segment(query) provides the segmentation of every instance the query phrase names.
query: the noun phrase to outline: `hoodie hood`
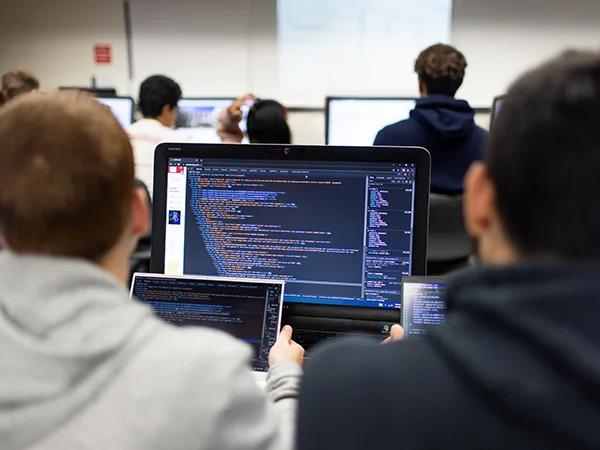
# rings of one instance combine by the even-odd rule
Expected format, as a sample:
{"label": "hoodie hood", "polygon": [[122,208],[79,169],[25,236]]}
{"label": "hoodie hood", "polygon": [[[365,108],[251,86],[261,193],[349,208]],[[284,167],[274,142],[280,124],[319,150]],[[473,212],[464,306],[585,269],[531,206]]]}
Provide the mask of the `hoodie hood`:
{"label": "hoodie hood", "polygon": [[19,256],[7,251],[0,253],[0,441],[3,449],[23,448],[32,444],[75,414],[96,396],[109,382],[135,349],[139,347],[156,324],[149,309],[129,299],[126,289],[97,266],[83,261],[33,256]]}
{"label": "hoodie hood", "polygon": [[467,137],[476,125],[474,121],[475,112],[466,101],[443,95],[432,95],[425,98],[418,99],[414,110],[410,112],[410,117],[414,119],[431,130],[436,134],[445,138],[454,138],[458,139]]}
{"label": "hoodie hood", "polygon": [[448,308],[447,325],[431,333],[431,339],[471,388],[483,394],[499,411],[567,444],[576,444],[585,448],[600,448],[600,435],[597,428],[600,421],[600,300],[600,271],[566,266],[524,266],[506,269],[486,269],[458,276],[448,287],[447,298]]}

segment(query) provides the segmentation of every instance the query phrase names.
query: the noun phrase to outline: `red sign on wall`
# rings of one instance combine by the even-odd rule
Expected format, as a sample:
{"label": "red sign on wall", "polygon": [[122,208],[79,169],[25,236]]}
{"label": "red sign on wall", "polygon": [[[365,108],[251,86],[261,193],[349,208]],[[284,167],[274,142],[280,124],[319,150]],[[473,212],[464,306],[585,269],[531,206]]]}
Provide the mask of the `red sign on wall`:
{"label": "red sign on wall", "polygon": [[99,44],[101,45],[95,45],[93,49],[94,51],[94,58],[95,64],[112,64],[112,49],[110,45]]}

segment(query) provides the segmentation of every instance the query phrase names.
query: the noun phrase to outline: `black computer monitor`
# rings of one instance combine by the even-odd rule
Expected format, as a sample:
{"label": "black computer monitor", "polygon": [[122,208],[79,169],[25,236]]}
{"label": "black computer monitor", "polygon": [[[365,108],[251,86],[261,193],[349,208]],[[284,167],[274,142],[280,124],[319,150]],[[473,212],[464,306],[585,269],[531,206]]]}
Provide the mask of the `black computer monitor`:
{"label": "black computer monitor", "polygon": [[370,98],[348,97],[327,97],[326,102],[326,144],[333,145],[371,146],[374,142],[378,132],[386,126],[408,118],[416,103],[416,98]]}
{"label": "black computer monitor", "polygon": [[502,107],[503,102],[505,101],[506,97],[504,94],[503,96],[499,96],[495,98],[494,99],[492,108],[491,113],[491,118],[490,129],[492,128],[495,121]]}
{"label": "black computer monitor", "polygon": [[430,161],[429,153],[423,148],[304,146],[160,144],[155,153],[154,206],[151,271],[156,273],[281,279],[286,281],[285,303],[392,310],[400,308],[402,275],[425,275]]}
{"label": "black computer monitor", "polygon": [[111,97],[118,97],[117,92],[115,88],[101,88],[85,87],[67,86],[59,87],[59,90],[74,91],[80,91],[87,92],[98,98]]}
{"label": "black computer monitor", "polygon": [[134,112],[134,100],[130,97],[98,97],[96,100],[108,107],[123,127],[126,127],[132,124]]}
{"label": "black computer monitor", "polygon": [[[188,136],[188,140],[192,142],[203,143],[220,143],[221,140],[217,134],[218,117],[220,113],[234,102],[236,98],[182,98],[178,104],[178,114],[176,119],[175,128]],[[245,134],[246,130],[247,115],[249,108],[248,106],[244,106],[242,110],[244,114],[240,124],[240,128]]]}

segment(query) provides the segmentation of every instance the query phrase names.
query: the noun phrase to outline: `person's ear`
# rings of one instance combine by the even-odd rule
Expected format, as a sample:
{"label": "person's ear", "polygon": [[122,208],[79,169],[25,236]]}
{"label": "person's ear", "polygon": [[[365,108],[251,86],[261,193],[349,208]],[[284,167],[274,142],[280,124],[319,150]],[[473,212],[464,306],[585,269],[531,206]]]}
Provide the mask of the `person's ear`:
{"label": "person's ear", "polygon": [[134,236],[138,238],[146,235],[150,228],[150,208],[145,189],[135,187],[133,193],[131,213],[131,231]]}
{"label": "person's ear", "polygon": [[470,237],[478,240],[490,231],[495,213],[495,189],[485,164],[481,162],[475,162],[469,169],[465,178],[464,195],[463,199],[465,226]]}
{"label": "person's ear", "polygon": [[164,117],[168,117],[173,114],[173,113],[176,108],[169,105],[164,105],[162,109],[161,114]]}

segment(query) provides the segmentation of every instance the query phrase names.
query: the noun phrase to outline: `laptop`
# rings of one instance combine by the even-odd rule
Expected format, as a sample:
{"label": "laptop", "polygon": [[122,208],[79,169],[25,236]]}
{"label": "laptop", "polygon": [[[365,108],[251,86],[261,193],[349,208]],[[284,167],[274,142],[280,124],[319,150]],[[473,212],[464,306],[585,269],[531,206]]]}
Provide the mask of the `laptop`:
{"label": "laptop", "polygon": [[350,97],[327,97],[326,102],[326,144],[335,145],[372,146],[378,133],[383,128],[399,121],[408,119],[416,104],[416,98],[372,98]]}
{"label": "laptop", "polygon": [[281,325],[281,318],[284,289],[284,282],[276,280],[263,280],[194,276],[175,276],[141,273],[136,273],[133,277],[130,296],[150,306],[159,318],[178,326],[205,326],[226,332],[247,343],[254,348],[252,367],[259,379],[269,370],[268,355],[277,338]]}
{"label": "laptop", "polygon": [[155,151],[155,163],[151,271],[175,276],[189,274],[286,281],[282,323],[294,327],[294,339],[307,349],[320,341],[347,335],[363,335],[384,338],[391,324],[401,321],[401,279],[403,275],[425,275],[430,173],[430,155],[424,148],[305,146],[174,144],[160,144]]}
{"label": "laptop", "polygon": [[402,282],[403,286],[402,299],[402,323],[405,333],[405,339],[422,338],[432,329],[444,323],[446,311],[445,295],[447,280],[445,277],[432,276],[404,276]]}

